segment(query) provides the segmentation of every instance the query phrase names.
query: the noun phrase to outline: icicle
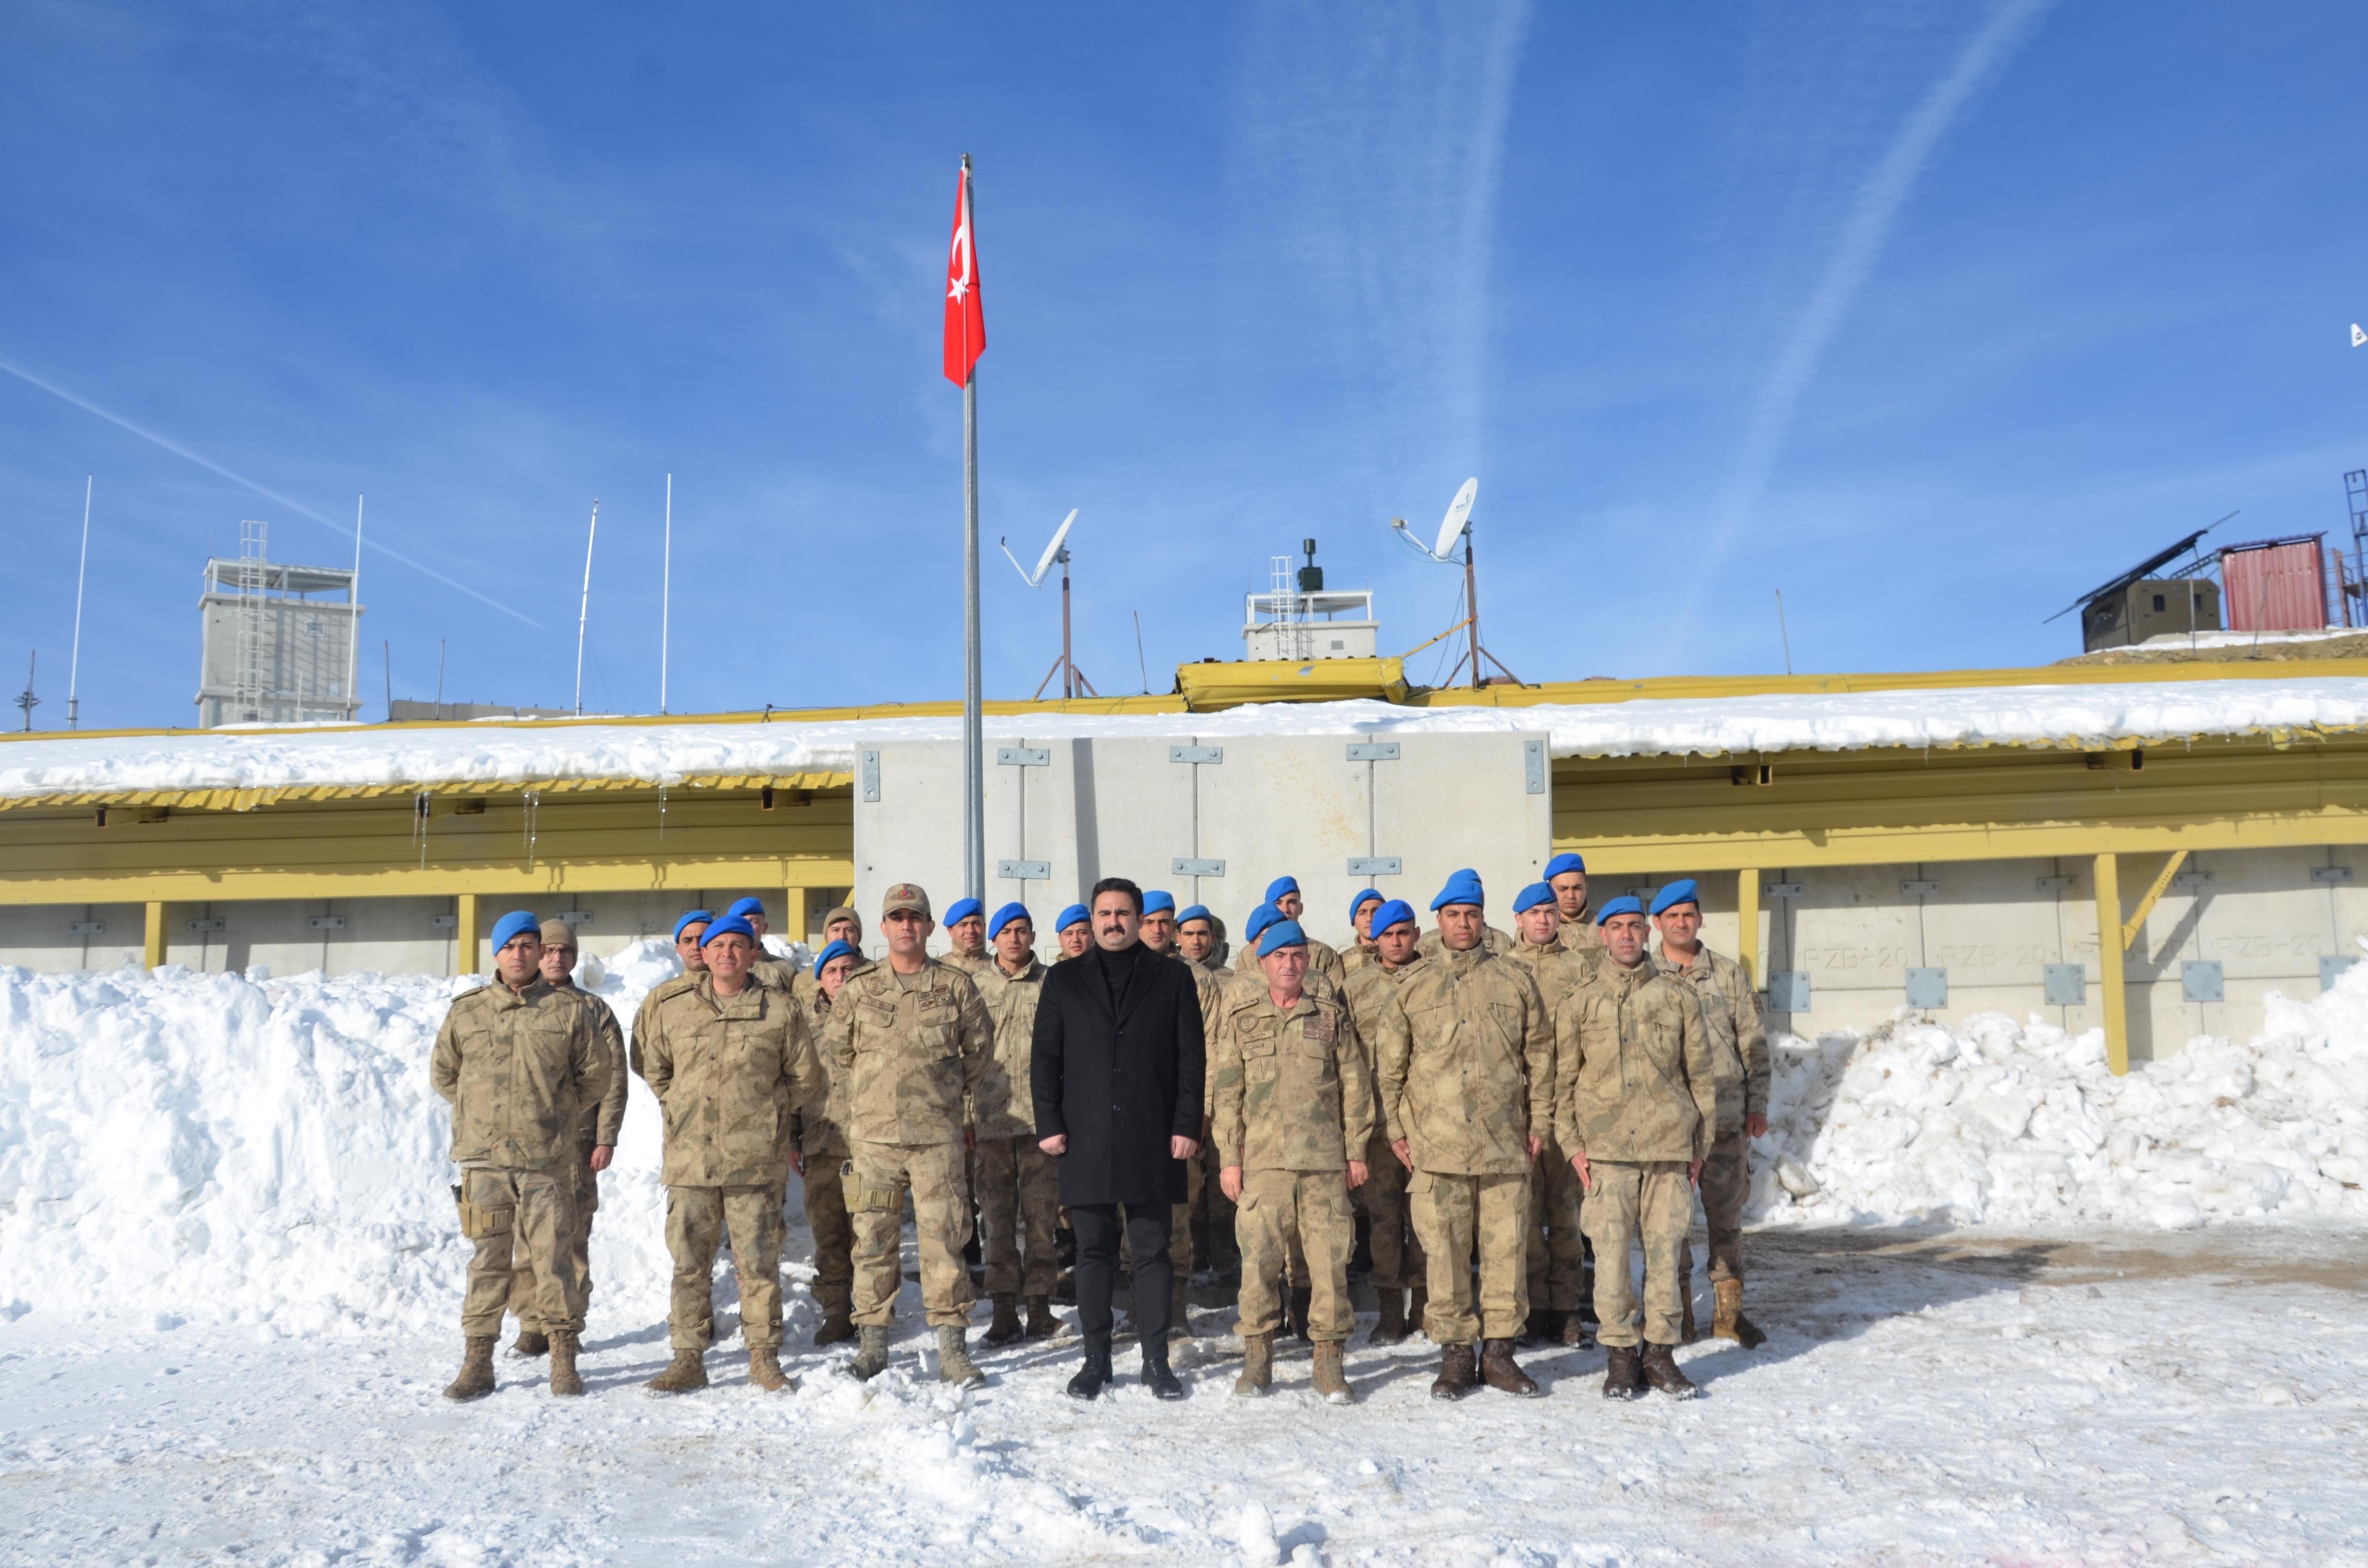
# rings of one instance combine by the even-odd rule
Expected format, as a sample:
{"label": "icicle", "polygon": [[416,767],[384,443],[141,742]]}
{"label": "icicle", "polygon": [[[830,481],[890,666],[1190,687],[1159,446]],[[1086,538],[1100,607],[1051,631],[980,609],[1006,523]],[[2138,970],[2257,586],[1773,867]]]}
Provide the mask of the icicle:
{"label": "icicle", "polygon": [[529,872],[534,871],[536,864],[537,842],[537,819],[539,804],[539,793],[529,790],[524,796],[524,823]]}

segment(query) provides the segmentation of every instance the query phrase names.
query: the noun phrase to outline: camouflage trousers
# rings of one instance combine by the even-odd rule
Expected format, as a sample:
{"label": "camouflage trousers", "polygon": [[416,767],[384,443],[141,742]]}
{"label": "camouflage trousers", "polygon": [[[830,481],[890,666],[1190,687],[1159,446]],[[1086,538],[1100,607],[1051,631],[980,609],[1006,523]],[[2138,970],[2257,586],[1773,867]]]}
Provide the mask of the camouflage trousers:
{"label": "camouflage trousers", "polygon": [[1567,1312],[1581,1304],[1585,1281],[1585,1241],[1581,1228],[1582,1190],[1574,1169],[1550,1136],[1544,1140],[1531,1173],[1531,1222],[1528,1233],[1527,1259],[1528,1276],[1540,1306]]}
{"label": "camouflage trousers", "polygon": [[1367,1182],[1354,1190],[1355,1200],[1369,1217],[1369,1242],[1372,1264],[1370,1281],[1376,1290],[1427,1288],[1424,1246],[1408,1223],[1407,1185],[1410,1174],[1391,1148],[1385,1133],[1377,1133],[1369,1144],[1365,1156],[1369,1172]]}
{"label": "camouflage trousers", "polygon": [[576,1225],[572,1184],[564,1167],[539,1170],[502,1167],[472,1167],[461,1172],[464,1200],[485,1217],[486,1233],[473,1238],[474,1249],[469,1264],[462,1310],[463,1335],[472,1337],[498,1337],[521,1258],[529,1260],[538,1280],[535,1322],[580,1330],[586,1307],[570,1252]]}
{"label": "camouflage trousers", "polygon": [[1686,1162],[1630,1163],[1594,1161],[1583,1214],[1596,1252],[1595,1305],[1599,1319],[1598,1340],[1606,1347],[1633,1347],[1638,1343],[1639,1301],[1632,1278],[1632,1246],[1641,1241],[1645,1258],[1645,1287],[1642,1304],[1643,1339],[1668,1346],[1680,1342],[1679,1258],[1691,1222],[1691,1199]]}
{"label": "camouflage trousers", "polygon": [[974,1165],[986,1291],[991,1295],[1050,1296],[1059,1269],[1054,1236],[1059,1209],[1057,1163],[1042,1150],[1033,1134],[978,1139]]}
{"label": "camouflage trousers", "polygon": [[711,1340],[713,1264],[728,1228],[741,1305],[743,1336],[749,1348],[778,1348],[783,1336],[780,1269],[785,1233],[782,1187],[771,1185],[722,1187],[668,1186],[666,1236],[673,1266],[669,1317],[670,1346],[677,1351],[703,1351]]}
{"label": "camouflage trousers", "polygon": [[1235,1214],[1235,1234],[1242,1256],[1238,1332],[1245,1335],[1275,1334],[1282,1323],[1283,1296],[1278,1288],[1297,1259],[1310,1290],[1309,1336],[1314,1341],[1344,1342],[1355,1324],[1346,1273],[1354,1244],[1354,1213],[1344,1171],[1308,1172],[1260,1169],[1245,1171]]}
{"label": "camouflage trousers", "polygon": [[803,1209],[814,1240],[814,1298],[825,1316],[852,1314],[852,1232],[846,1190],[847,1152],[840,1150],[816,1150],[806,1154],[806,1169],[803,1183]]}
{"label": "camouflage trousers", "polygon": [[938,1145],[901,1145],[858,1141],[852,1144],[852,1174],[848,1198],[854,1236],[854,1321],[864,1327],[891,1324],[901,1283],[900,1256],[904,1198],[909,1189],[914,1204],[921,1288],[928,1324],[939,1327],[966,1325],[974,1298],[962,1252],[971,1227],[964,1176],[968,1162],[960,1142]]}
{"label": "camouflage trousers", "polygon": [[[1427,1255],[1429,1288],[1427,1332],[1440,1346],[1469,1344],[1477,1339],[1514,1339],[1522,1331],[1529,1311],[1526,1235],[1530,1223],[1530,1175],[1474,1176],[1417,1170],[1407,1183],[1413,1222]],[[1476,1310],[1470,1262],[1477,1246],[1480,1281]]]}
{"label": "camouflage trousers", "polygon": [[[1748,1140],[1742,1128],[1717,1133],[1706,1156],[1699,1180],[1699,1195],[1707,1228],[1710,1279],[1744,1279],[1741,1249],[1743,1208],[1749,1190]],[[1690,1233],[1681,1246],[1680,1267],[1683,1278],[1690,1281],[1694,1265]]]}
{"label": "camouflage trousers", "polygon": [[513,1280],[507,1310],[518,1318],[522,1329],[547,1333],[556,1327],[581,1334],[592,1288],[588,1266],[588,1241],[599,1199],[598,1174],[589,1168],[589,1149],[581,1149],[567,1172],[575,1210],[575,1221],[568,1238],[568,1254],[579,1303],[578,1314],[573,1322],[545,1323],[540,1302],[540,1278],[530,1251],[513,1248]]}

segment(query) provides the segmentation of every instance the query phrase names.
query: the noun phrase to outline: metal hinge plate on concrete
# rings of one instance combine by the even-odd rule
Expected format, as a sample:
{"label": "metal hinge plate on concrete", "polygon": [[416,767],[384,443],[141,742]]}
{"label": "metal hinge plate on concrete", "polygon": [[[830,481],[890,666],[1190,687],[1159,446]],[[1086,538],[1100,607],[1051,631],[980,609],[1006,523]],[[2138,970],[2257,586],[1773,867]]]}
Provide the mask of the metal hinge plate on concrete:
{"label": "metal hinge plate on concrete", "polygon": [[2188,960],[2181,964],[2182,1000],[2191,1003],[2219,1003],[2225,1000],[2225,982],[2223,967],[2219,960]]}
{"label": "metal hinge plate on concrete", "polygon": [[1549,773],[1546,743],[1542,739],[1530,739],[1524,744],[1525,786],[1527,794],[1542,794],[1547,792]]}
{"label": "metal hinge plate on concrete", "polygon": [[1346,753],[1348,761],[1368,761],[1398,760],[1400,756],[1400,744],[1396,742],[1364,742],[1348,744]]}
{"label": "metal hinge plate on concrete", "polygon": [[1807,1012],[1811,1006],[1811,980],[1808,972],[1800,971],[1778,971],[1770,972],[1767,993],[1767,1006],[1770,1011],[1792,1014]]}
{"label": "metal hinge plate on concrete", "polygon": [[1902,880],[1899,885],[1903,896],[1924,897],[1938,896],[1941,888],[1938,879]]}
{"label": "metal hinge plate on concrete", "polygon": [[2077,964],[2047,964],[2044,966],[2044,991],[2046,1003],[2053,1006],[2084,1006],[2086,1002],[2085,966]]}
{"label": "metal hinge plate on concrete", "polygon": [[2214,881],[2212,873],[2205,871],[2183,871],[2173,876],[2171,887],[2186,890],[2209,889]]}
{"label": "metal hinge plate on concrete", "polygon": [[1796,881],[1775,881],[1762,884],[1761,891],[1763,898],[1780,900],[1793,899],[1796,900],[1804,896],[1804,884]]}
{"label": "metal hinge plate on concrete", "polygon": [[1908,968],[1906,972],[1905,991],[1907,1006],[1920,1008],[1942,1008],[1948,1005],[1947,971],[1945,968]]}
{"label": "metal hinge plate on concrete", "polygon": [[458,926],[458,915],[452,914],[435,915],[431,918],[431,927],[439,930],[456,930]]}
{"label": "metal hinge plate on concrete", "polygon": [[[192,933],[222,932],[226,928],[225,917],[192,918],[186,923],[186,928]],[[444,916],[439,918],[450,921],[456,917]]]}
{"label": "metal hinge plate on concrete", "polygon": [[996,753],[997,765],[1016,767],[1049,767],[1051,759],[1050,748],[1009,747],[999,747]]}
{"label": "metal hinge plate on concrete", "polygon": [[2077,887],[2078,878],[2071,875],[2051,875],[2039,877],[2036,881],[2039,891],[2045,892],[2062,893],[2074,892]]}
{"label": "metal hinge plate on concrete", "polygon": [[1050,880],[1050,862],[1046,860],[1004,859],[997,861],[997,878],[1007,880]]}
{"label": "metal hinge plate on concrete", "polygon": [[105,922],[100,920],[69,922],[66,928],[69,935],[83,936],[95,936],[103,935],[105,930]]}
{"label": "metal hinge plate on concrete", "polygon": [[1353,878],[1365,878],[1399,875],[1403,874],[1402,857],[1351,857],[1347,859],[1347,873]]}
{"label": "metal hinge plate on concrete", "polygon": [[333,915],[321,915],[308,918],[308,927],[316,930],[332,930],[342,929],[346,924],[345,917]]}
{"label": "metal hinge plate on concrete", "polygon": [[2315,867],[2311,870],[2311,880],[2315,882],[2333,886],[2350,885],[2354,879],[2351,867],[2338,866]]}
{"label": "metal hinge plate on concrete", "polygon": [[555,917],[572,927],[588,926],[594,923],[593,912],[583,910],[562,911]]}
{"label": "metal hinge plate on concrete", "polygon": [[1171,744],[1169,752],[1171,763],[1222,765],[1224,758],[1224,747],[1184,744]]}
{"label": "metal hinge plate on concrete", "polygon": [[859,753],[859,777],[861,800],[866,802],[878,802],[882,800],[880,754],[876,748],[861,748]]}
{"label": "metal hinge plate on concrete", "polygon": [[1172,874],[1178,876],[1205,877],[1224,877],[1225,862],[1222,859],[1177,857],[1172,860]]}

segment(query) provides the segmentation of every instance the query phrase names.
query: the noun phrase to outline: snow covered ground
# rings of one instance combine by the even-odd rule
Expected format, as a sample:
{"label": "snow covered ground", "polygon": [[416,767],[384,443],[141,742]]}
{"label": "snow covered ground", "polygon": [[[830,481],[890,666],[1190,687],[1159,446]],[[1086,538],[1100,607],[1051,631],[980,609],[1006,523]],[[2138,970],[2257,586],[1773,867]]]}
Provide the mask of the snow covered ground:
{"label": "snow covered ground", "polygon": [[[1160,1407],[1133,1385],[1088,1408],[1061,1396],[1075,1342],[990,1353],[991,1387],[962,1400],[923,1378],[917,1302],[907,1299],[896,1369],[863,1388],[808,1346],[814,1310],[802,1288],[790,1293],[791,1396],[750,1391],[736,1335],[717,1348],[708,1393],[660,1402],[638,1389],[666,1360],[655,1108],[637,1094],[598,1222],[585,1401],[552,1402],[534,1365],[504,1358],[502,1392],[468,1408],[439,1398],[456,1363],[461,1246],[445,1189],[443,1106],[426,1086],[425,1056],[453,983],[412,977],[0,973],[0,1561],[184,1562],[2368,1562],[2368,1286],[2358,1266],[2368,1233],[2368,965],[2320,999],[2272,1005],[2268,1030],[2111,1078],[2097,1041],[1992,1016],[1782,1044],[1771,1137],[1759,1147],[1751,1307],[1772,1338],[1756,1354],[1709,1342],[1680,1353],[1707,1397],[1614,1407],[1599,1398],[1600,1352],[1526,1356],[1550,1397],[1429,1402],[1433,1348],[1352,1349],[1353,1411],[1311,1400],[1304,1355],[1286,1358],[1274,1398],[1245,1404],[1226,1395],[1238,1344],[1211,1336],[1180,1352],[1193,1397]],[[655,941],[586,976],[625,1015],[673,960]],[[1232,1319],[1219,1286],[1200,1286],[1198,1321],[1220,1336]]]}

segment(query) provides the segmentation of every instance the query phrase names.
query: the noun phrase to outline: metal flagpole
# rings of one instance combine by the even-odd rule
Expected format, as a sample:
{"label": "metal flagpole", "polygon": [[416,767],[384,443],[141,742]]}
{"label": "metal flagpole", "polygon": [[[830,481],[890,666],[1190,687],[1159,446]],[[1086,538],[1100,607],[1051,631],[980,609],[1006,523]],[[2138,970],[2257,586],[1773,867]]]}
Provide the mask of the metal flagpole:
{"label": "metal flagpole", "polygon": [[[981,665],[978,487],[975,364],[964,382],[964,627],[965,678],[963,711],[965,897],[985,898],[983,729]],[[968,241],[973,256],[975,252],[974,198],[969,154],[962,155]]]}
{"label": "metal flagpole", "polygon": [[359,588],[362,545],[364,496],[358,494],[354,567],[349,587],[349,656],[348,676],[345,697],[351,706],[350,719],[359,719],[361,704],[358,692],[359,618],[361,611]]}
{"label": "metal flagpole", "polygon": [[581,679],[584,653],[586,625],[588,615],[588,590],[594,542],[597,536],[598,498],[592,506],[590,524],[587,529],[587,545],[579,616],[579,635],[575,674],[574,711],[578,717],[583,713]]}
{"label": "metal flagpole", "polygon": [[78,728],[78,671],[79,640],[86,572],[88,531],[95,475],[86,476],[85,509],[83,526],[80,562],[78,567],[76,606],[71,660],[67,726],[70,731]]}
{"label": "metal flagpole", "polygon": [[666,478],[665,529],[664,563],[662,580],[661,686],[661,714],[667,712],[667,668],[670,619],[671,487],[671,472]]}

